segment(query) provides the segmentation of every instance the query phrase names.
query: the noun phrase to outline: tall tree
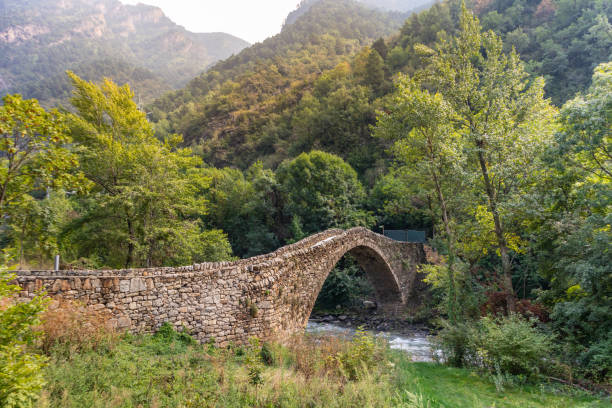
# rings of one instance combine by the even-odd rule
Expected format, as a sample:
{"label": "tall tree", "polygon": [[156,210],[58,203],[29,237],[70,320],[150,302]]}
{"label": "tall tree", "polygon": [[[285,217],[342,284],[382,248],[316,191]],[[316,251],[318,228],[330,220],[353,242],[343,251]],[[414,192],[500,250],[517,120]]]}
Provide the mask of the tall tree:
{"label": "tall tree", "polygon": [[271,170],[264,170],[260,164],[255,164],[249,168],[245,174],[239,170],[228,168],[223,169],[209,168],[203,169],[204,176],[210,180],[209,185],[203,189],[202,193],[207,201],[209,210],[204,218],[206,224],[214,228],[223,228],[227,233],[235,254],[242,257],[253,256],[273,251],[280,246],[276,233],[283,223],[277,218],[281,211],[279,202],[280,196],[274,174]]}
{"label": "tall tree", "polygon": [[535,220],[535,233],[539,241],[538,253],[540,273],[550,281],[550,289],[542,294],[542,300],[548,302],[552,310],[552,324],[564,340],[563,350],[569,361],[582,367],[585,373],[598,381],[606,381],[612,374],[612,250],[612,63],[605,63],[596,68],[590,89],[583,95],[579,95],[565,104],[560,113],[560,128],[549,156],[553,171],[546,185],[540,186],[539,202],[543,204]]}
{"label": "tall tree", "polygon": [[380,113],[374,135],[395,140],[395,155],[404,166],[404,171],[414,172],[417,176],[415,181],[426,190],[431,191],[436,200],[446,242],[446,248],[448,255],[447,269],[448,273],[448,312],[451,322],[455,323],[458,311],[455,283],[455,266],[456,252],[454,223],[452,219],[449,197],[459,196],[460,178],[454,175],[464,159],[459,148],[458,136],[452,125],[455,114],[450,106],[439,93],[433,94],[421,88],[419,84],[407,76],[402,76],[398,82],[396,91],[389,104],[389,110]]}
{"label": "tall tree", "polygon": [[367,226],[371,224],[373,219],[363,208],[365,193],[354,169],[339,157],[331,154],[319,151],[313,151],[309,153],[303,153],[293,160],[282,163],[277,172],[277,178],[286,196],[286,209],[294,218],[294,239],[300,239],[302,234],[311,234],[333,227],[347,228],[357,226]]}
{"label": "tall tree", "polygon": [[553,131],[552,121],[555,111],[543,95],[544,80],[539,77],[529,83],[523,64],[516,53],[504,54],[502,40],[491,31],[483,33],[478,20],[463,4],[459,31],[456,37],[450,38],[443,34],[433,49],[421,45],[416,49],[425,55],[428,63],[426,68],[419,71],[416,76],[440,93],[455,113],[453,123],[456,129],[462,136],[468,157],[467,180],[466,184],[474,186],[474,208],[478,205],[481,197],[486,198],[486,205],[492,221],[492,227],[501,261],[501,283],[506,295],[507,309],[515,311],[515,295],[512,282],[512,267],[509,242],[512,238],[512,223],[516,221],[516,203],[520,198],[522,189],[532,183],[539,173],[538,155],[551,143]]}
{"label": "tall tree", "polygon": [[[202,163],[190,150],[176,148],[181,139],[176,135],[163,141],[156,139],[150,124],[134,102],[132,92],[127,85],[120,87],[108,79],[100,86],[68,73],[76,89],[72,102],[78,113],[71,116],[70,123],[73,138],[80,143],[81,170],[95,185],[95,195],[89,198],[82,214],[72,225],[82,249],[81,256],[100,250],[104,264],[130,266],[154,266],[216,259],[203,259],[205,254],[213,254],[217,258],[226,259],[232,254],[226,239],[220,231],[203,232],[200,225],[200,217],[206,210],[204,198],[198,193],[208,182],[197,169]],[[99,233],[90,235],[94,222]]]}
{"label": "tall tree", "polygon": [[56,110],[46,112],[35,99],[25,100],[19,95],[6,95],[0,108],[0,214],[4,219],[13,209],[28,200],[29,194],[34,190],[43,190],[47,188],[76,187],[83,186],[82,177],[72,171],[78,166],[77,156],[67,148],[71,141],[65,125],[64,116]]}

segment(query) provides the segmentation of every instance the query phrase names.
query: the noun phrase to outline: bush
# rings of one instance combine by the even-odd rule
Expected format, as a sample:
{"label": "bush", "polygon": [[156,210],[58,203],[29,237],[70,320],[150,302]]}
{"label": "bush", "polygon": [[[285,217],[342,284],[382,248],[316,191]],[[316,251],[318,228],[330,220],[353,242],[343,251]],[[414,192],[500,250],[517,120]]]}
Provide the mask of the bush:
{"label": "bush", "polygon": [[260,353],[260,357],[263,363],[267,366],[272,366],[274,363],[274,352],[273,352],[271,344],[267,342],[264,342],[261,349]]}
{"label": "bush", "polygon": [[475,323],[461,324],[454,326],[446,324],[437,337],[437,343],[442,351],[443,358],[451,365],[476,367],[484,369],[490,373],[498,375],[502,374],[536,376],[542,371],[545,361],[544,356],[550,357],[550,353],[552,346],[552,337],[540,331],[533,326],[533,322],[525,319],[515,314],[498,318],[484,317]]}
{"label": "bush", "polygon": [[246,351],[246,356],[244,361],[248,371],[249,384],[253,385],[258,386],[264,383],[263,373],[264,369],[264,363],[261,356],[260,342],[257,338],[251,337],[249,340],[249,346]]}
{"label": "bush", "polygon": [[459,323],[452,325],[447,321],[443,320],[441,329],[433,340],[434,348],[440,351],[442,360],[448,364],[457,367],[462,367],[468,364],[474,358],[470,355],[470,340],[474,326],[467,323]]}
{"label": "bush", "polygon": [[348,349],[339,353],[336,357],[340,364],[340,368],[342,372],[349,380],[354,381],[358,380],[379,362],[384,360],[386,356],[385,353],[387,348],[382,344],[371,334],[365,331],[361,327],[358,328],[349,345]]}
{"label": "bush", "polygon": [[32,329],[40,322],[39,318],[46,306],[46,301],[42,296],[38,296],[27,302],[16,302],[14,297],[20,291],[20,287],[11,283],[16,277],[2,268],[0,272],[0,406],[6,408],[15,408],[29,406],[37,399],[44,384],[42,368],[47,360],[43,357],[28,351],[28,346],[32,345],[36,338],[36,332]]}
{"label": "bush", "polygon": [[552,346],[552,338],[534,327],[532,321],[524,319],[514,313],[507,317],[495,319],[485,317],[481,319],[477,330],[471,338],[471,343],[481,365],[490,372],[498,371],[514,375],[524,374],[529,376],[538,375],[543,367],[544,356],[550,357],[550,353]]}
{"label": "bush", "polygon": [[[187,331],[184,327],[180,332],[176,330],[169,322],[164,322],[160,327],[153,337],[160,342],[164,343],[168,343],[177,342],[182,345],[187,346],[194,345],[198,343]],[[214,338],[212,343],[214,346]]]}
{"label": "bush", "polygon": [[578,373],[596,382],[612,382],[612,324],[610,317],[612,313],[612,306],[605,304],[605,296],[598,297],[591,295],[580,294],[581,298],[557,302],[554,307],[551,326],[563,341],[561,345],[564,360],[576,368]]}

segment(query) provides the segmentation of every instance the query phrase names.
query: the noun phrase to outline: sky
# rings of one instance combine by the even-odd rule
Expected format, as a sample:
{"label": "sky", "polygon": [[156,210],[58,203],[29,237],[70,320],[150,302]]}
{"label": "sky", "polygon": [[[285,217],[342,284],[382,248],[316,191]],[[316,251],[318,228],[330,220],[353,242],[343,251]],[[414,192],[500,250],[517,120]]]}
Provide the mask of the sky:
{"label": "sky", "polygon": [[142,3],[160,7],[168,17],[176,23],[183,26],[188,30],[194,32],[224,32],[234,35],[251,43],[260,42],[280,32],[283,23],[286,16],[297,7],[299,0],[120,0],[125,4],[133,4]]}

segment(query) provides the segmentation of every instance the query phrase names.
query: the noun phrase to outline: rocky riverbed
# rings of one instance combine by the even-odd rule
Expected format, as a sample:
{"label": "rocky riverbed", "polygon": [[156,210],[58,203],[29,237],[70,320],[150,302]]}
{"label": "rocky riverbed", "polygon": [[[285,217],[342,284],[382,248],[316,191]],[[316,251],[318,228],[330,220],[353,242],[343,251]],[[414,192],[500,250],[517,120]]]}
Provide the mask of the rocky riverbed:
{"label": "rocky riverbed", "polygon": [[315,323],[327,323],[341,327],[352,328],[362,327],[367,330],[381,332],[392,332],[409,336],[416,335],[420,335],[425,336],[429,335],[429,328],[422,324],[415,324],[406,319],[395,319],[380,315],[375,312],[369,313],[352,313],[348,312],[344,314],[342,313],[331,314],[313,313],[310,317],[309,321]]}

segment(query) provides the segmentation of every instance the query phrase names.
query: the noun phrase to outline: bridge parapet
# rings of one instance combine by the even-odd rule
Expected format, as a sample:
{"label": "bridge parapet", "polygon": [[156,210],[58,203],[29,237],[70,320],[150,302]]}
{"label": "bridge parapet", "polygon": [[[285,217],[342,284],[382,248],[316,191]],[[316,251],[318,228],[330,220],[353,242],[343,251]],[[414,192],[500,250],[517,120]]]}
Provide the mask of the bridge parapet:
{"label": "bridge parapet", "polygon": [[214,338],[221,345],[231,342],[243,343],[251,336],[267,339],[285,336],[304,328],[326,276],[346,253],[351,253],[363,267],[375,288],[380,309],[391,312],[401,309],[420,283],[415,266],[426,261],[423,245],[397,242],[363,228],[354,228],[346,231],[337,229],[322,232],[268,254],[231,262],[213,262],[173,268],[169,267],[143,269],[66,271],[19,271],[17,281],[23,288],[22,297],[32,297],[39,290],[45,290],[49,296],[81,301],[93,308],[110,312],[117,327],[135,332],[152,332],[165,322],[170,322],[178,327],[185,326],[200,342]]}

